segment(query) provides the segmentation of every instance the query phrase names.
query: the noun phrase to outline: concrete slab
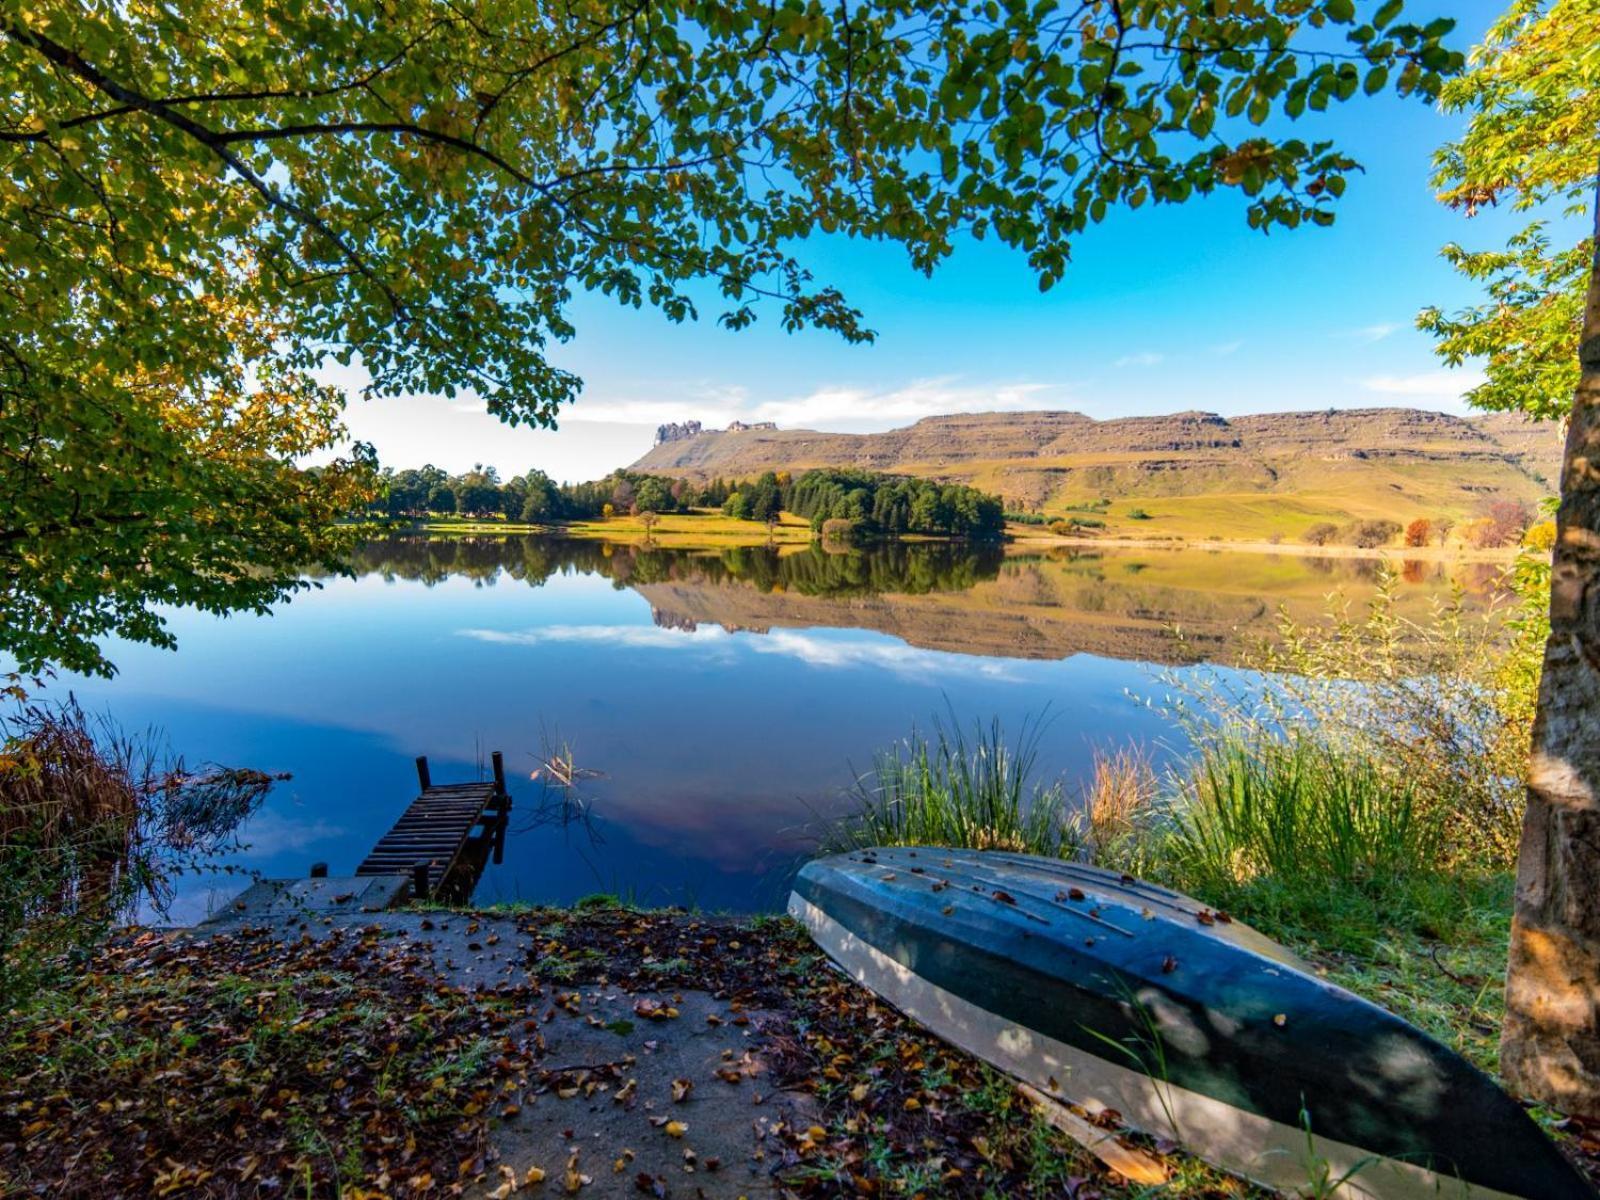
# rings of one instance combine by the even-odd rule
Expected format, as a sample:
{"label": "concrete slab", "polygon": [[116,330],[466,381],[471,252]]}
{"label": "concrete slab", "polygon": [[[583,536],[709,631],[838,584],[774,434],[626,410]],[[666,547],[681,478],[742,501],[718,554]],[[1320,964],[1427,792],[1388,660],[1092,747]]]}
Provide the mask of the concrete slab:
{"label": "concrete slab", "polygon": [[[560,989],[539,1030],[547,1044],[540,1077],[516,1114],[497,1122],[490,1133],[495,1163],[484,1191],[505,1180],[501,1165],[521,1182],[530,1168],[542,1169],[550,1193],[569,1188],[568,1171],[576,1173],[583,1197],[751,1197],[778,1194],[770,1173],[780,1163],[781,1147],[771,1135],[779,1124],[809,1126],[811,1098],[776,1092],[762,1054],[760,1031],[769,1014],[734,1011],[705,992],[626,993],[612,987]],[[648,1012],[675,1012],[677,1016],[652,1019]]]}
{"label": "concrete slab", "polygon": [[259,880],[223,908],[206,919],[205,926],[241,921],[251,922],[307,920],[376,912],[391,908],[409,897],[410,877],[403,875],[362,876]]}
{"label": "concrete slab", "polygon": [[[452,987],[505,992],[523,1006],[523,1036],[537,1038],[542,1050],[521,1094],[491,1122],[482,1181],[465,1189],[467,1198],[579,1195],[579,1200],[656,1197],[660,1200],[734,1200],[781,1195],[771,1175],[781,1156],[777,1127],[805,1129],[815,1122],[816,1103],[809,1094],[782,1092],[772,1081],[763,1043],[773,1015],[756,1009],[742,1010],[703,991],[628,990],[601,977],[563,981],[539,977],[535,940],[511,916],[395,910],[342,921],[334,910],[306,914],[274,894],[254,922],[294,936],[324,937],[337,930],[396,942]],[[543,1184],[502,1194],[511,1171],[520,1185],[533,1167],[544,1172]],[[196,929],[195,936],[228,932],[226,922]],[[338,883],[333,880],[272,881],[297,884]],[[568,1169],[577,1175],[569,1192]]]}

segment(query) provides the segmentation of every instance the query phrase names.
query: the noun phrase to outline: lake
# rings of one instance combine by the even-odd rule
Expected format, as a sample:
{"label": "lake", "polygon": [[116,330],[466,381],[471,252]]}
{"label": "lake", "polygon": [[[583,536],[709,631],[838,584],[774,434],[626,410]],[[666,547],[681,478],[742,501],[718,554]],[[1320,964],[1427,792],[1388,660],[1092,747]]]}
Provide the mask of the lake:
{"label": "lake", "polygon": [[[436,781],[477,778],[492,749],[504,751],[515,805],[503,864],[486,869],[476,900],[566,902],[601,890],[648,902],[747,911],[781,908],[789,874],[876,751],[935,721],[1001,719],[1011,732],[1041,717],[1040,770],[1073,785],[1084,777],[1095,749],[1135,741],[1169,752],[1170,728],[1129,694],[1161,694],[1160,672],[1234,661],[1246,640],[1270,635],[1279,606],[1310,620],[1335,592],[1358,604],[1375,589],[1376,560],[1196,551],[1115,549],[1037,553],[920,544],[838,555],[816,547],[645,550],[600,542],[528,537],[413,537],[374,540],[354,556],[354,578],[330,577],[267,617],[171,613],[177,652],[116,644],[114,681],[62,678],[90,711],[109,710],[125,728],[155,727],[187,758],[292,773],[243,830],[242,865],[269,875],[302,876],[315,860],[348,873],[415,794],[414,756],[428,754]],[[1422,618],[1455,585],[1481,596],[1493,587],[1493,568],[1406,563],[1398,583],[1403,611]],[[548,750],[563,747],[594,777],[581,783],[582,821],[531,776]],[[174,915],[188,920],[243,886],[226,878],[220,886],[187,884]]]}

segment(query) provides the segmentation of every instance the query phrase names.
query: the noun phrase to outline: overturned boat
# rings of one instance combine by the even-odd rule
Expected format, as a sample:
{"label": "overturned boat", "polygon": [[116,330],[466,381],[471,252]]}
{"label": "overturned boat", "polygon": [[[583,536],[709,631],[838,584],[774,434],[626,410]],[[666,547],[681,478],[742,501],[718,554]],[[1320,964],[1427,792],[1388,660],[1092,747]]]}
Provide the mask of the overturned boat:
{"label": "overturned boat", "polygon": [[957,851],[923,847],[867,850],[815,860],[799,871],[788,910],[847,974],[944,1038],[1057,1099],[1094,1111],[1112,1110],[1133,1127],[1180,1142],[1203,1159],[1270,1187],[1381,1200],[1593,1200],[1595,1193],[1514,1100],[1466,1060],[1390,1012],[1324,980],[1277,943],[1181,894],[1086,865],[998,851]]}

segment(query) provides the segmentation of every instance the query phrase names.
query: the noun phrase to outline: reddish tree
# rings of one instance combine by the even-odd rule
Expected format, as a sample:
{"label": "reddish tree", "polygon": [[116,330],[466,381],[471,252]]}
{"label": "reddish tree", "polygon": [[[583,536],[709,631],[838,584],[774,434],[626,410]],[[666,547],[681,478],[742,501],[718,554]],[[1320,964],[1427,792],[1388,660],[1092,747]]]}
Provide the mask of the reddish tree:
{"label": "reddish tree", "polygon": [[1432,523],[1427,518],[1418,518],[1410,523],[1406,528],[1404,534],[1404,544],[1408,547],[1419,547],[1426,546],[1429,542],[1432,530]]}
{"label": "reddish tree", "polygon": [[1480,511],[1481,518],[1474,531],[1476,541],[1480,547],[1500,547],[1517,544],[1532,521],[1535,514],[1526,503],[1509,499],[1500,498],[1486,501]]}

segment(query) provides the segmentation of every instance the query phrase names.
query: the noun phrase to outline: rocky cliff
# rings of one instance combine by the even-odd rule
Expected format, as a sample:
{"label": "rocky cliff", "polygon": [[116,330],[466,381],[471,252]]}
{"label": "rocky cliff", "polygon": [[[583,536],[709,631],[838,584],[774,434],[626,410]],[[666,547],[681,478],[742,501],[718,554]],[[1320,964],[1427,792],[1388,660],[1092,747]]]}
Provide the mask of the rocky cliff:
{"label": "rocky cliff", "polygon": [[1559,471],[1559,430],[1504,414],[1470,418],[1416,409],[1374,408],[1271,413],[1231,417],[1191,410],[1162,416],[1097,420],[1076,412],[977,413],[930,417],[903,428],[868,435],[752,427],[736,433],[703,432],[659,445],[633,464],[633,469],[700,478],[749,478],[763,471],[835,466],[924,475],[973,484],[1000,493],[1011,507],[1047,512],[1072,510],[1087,502],[1234,496],[1283,498],[1301,522],[1357,516],[1466,516],[1489,495],[1532,501],[1551,491]]}

